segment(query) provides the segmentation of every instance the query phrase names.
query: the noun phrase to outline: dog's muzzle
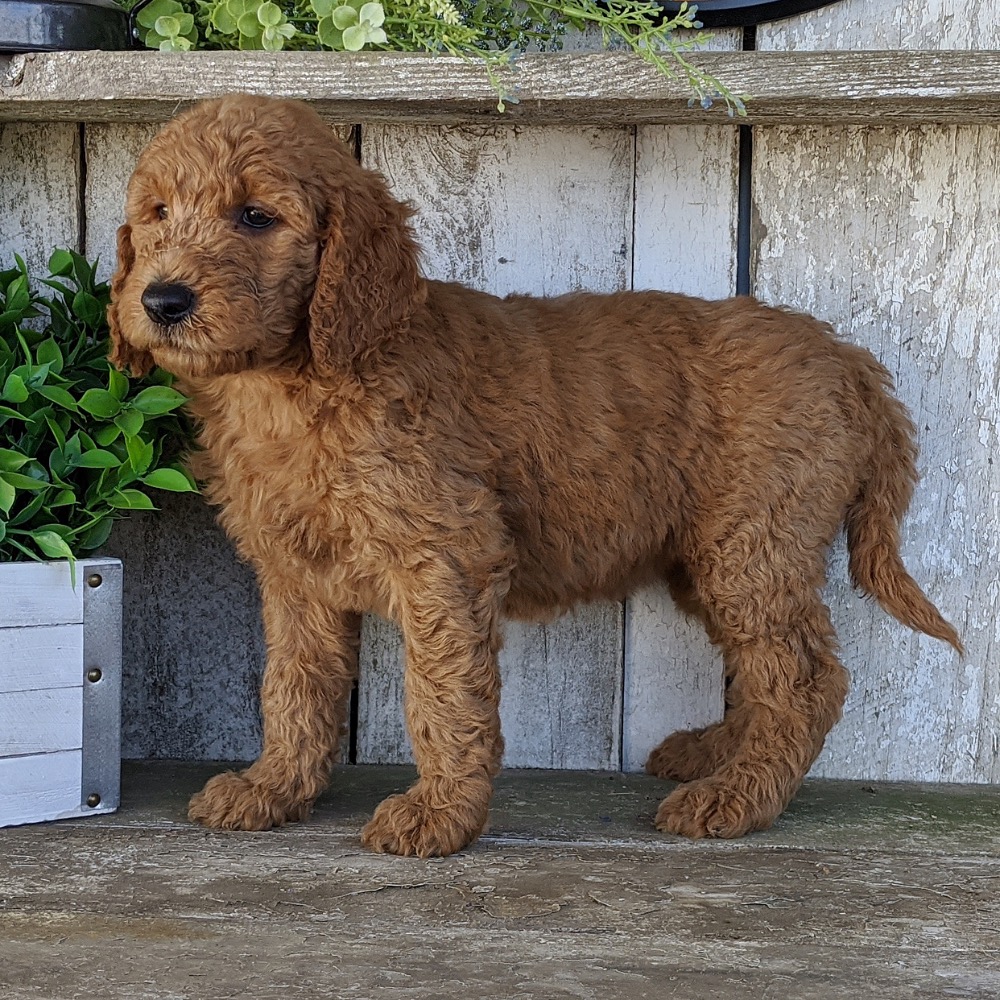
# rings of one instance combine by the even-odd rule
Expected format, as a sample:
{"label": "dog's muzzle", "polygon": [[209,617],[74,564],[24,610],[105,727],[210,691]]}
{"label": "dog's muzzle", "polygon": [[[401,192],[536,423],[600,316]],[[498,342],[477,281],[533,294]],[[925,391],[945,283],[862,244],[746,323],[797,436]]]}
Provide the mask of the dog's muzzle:
{"label": "dog's muzzle", "polygon": [[177,283],[154,283],[147,286],[141,297],[141,302],[149,318],[160,325],[169,327],[176,325],[191,315],[194,310],[197,301],[195,293],[185,285]]}

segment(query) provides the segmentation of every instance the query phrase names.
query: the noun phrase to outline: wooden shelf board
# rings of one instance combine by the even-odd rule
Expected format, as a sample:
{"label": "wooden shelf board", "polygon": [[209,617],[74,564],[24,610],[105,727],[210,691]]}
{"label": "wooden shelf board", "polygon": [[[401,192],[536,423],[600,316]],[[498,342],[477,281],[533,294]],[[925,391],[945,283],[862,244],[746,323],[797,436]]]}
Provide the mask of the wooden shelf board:
{"label": "wooden shelf board", "polygon": [[[500,115],[495,95],[481,67],[456,58],[407,53],[211,52],[164,54],[149,51],[40,53],[0,57],[0,120],[41,121],[159,122],[190,102],[235,91],[308,99],[329,119],[346,122],[461,124],[732,124],[720,102],[708,111],[687,107],[690,94],[686,81],[666,79],[636,56],[620,53],[541,54],[521,57],[504,78],[519,102]],[[713,52],[690,57],[699,67],[749,97],[747,118],[734,121],[760,125],[1000,123],[1000,51],[991,51]]]}

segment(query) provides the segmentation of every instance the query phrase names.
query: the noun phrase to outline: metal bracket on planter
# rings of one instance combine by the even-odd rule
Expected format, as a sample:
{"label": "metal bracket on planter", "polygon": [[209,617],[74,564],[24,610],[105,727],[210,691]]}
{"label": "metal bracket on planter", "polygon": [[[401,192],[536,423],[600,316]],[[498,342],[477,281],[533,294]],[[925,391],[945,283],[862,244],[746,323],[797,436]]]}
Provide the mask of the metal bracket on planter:
{"label": "metal bracket on planter", "polygon": [[19,52],[102,49],[107,50],[129,49],[133,46],[129,15],[114,0],[3,0],[0,4],[0,52]]}
{"label": "metal bracket on planter", "polygon": [[[688,7],[697,7],[695,18],[708,28],[741,26],[746,27],[803,13],[831,5],[839,0],[700,0],[689,0]],[[673,16],[680,12],[683,3],[672,0],[661,0],[660,4],[666,15]]]}
{"label": "metal bracket on planter", "polygon": [[81,814],[86,815],[116,811],[120,798],[122,656],[122,564],[116,559],[89,558],[78,562],[78,586],[83,589],[83,654],[84,658],[81,796]]}

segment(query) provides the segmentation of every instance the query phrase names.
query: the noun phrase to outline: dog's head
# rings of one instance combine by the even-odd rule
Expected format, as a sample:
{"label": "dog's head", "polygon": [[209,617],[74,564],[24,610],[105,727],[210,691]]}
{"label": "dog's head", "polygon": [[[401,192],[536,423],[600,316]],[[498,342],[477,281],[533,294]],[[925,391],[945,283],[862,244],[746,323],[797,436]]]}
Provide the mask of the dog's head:
{"label": "dog's head", "polygon": [[118,267],[112,282],[112,305],[109,311],[113,362],[141,375],[155,363],[181,376],[208,376],[285,363],[310,363],[321,373],[349,372],[364,364],[391,337],[404,332],[426,293],[417,265],[417,251],[407,221],[411,210],[391,197],[381,176],[362,169],[335,135],[310,108],[300,103],[239,95],[201,104],[167,124],[143,151],[128,186],[126,222],[118,231]]}

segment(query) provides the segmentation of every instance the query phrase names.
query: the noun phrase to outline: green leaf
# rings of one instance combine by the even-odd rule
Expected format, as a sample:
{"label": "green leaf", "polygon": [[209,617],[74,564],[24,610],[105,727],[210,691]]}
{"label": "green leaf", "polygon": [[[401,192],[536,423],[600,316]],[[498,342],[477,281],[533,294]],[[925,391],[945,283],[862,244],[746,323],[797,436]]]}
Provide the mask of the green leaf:
{"label": "green leaf", "polygon": [[174,38],[180,34],[181,30],[179,20],[175,17],[171,15],[165,15],[158,18],[155,22],[153,27],[155,32],[166,38]]}
{"label": "green leaf", "polygon": [[108,501],[111,506],[119,509],[140,510],[150,510],[155,508],[152,502],[144,493],[134,489],[119,490],[112,494]]}
{"label": "green leaf", "polygon": [[58,386],[46,385],[37,386],[35,391],[40,395],[54,403],[72,411],[77,411],[77,403],[70,392]]}
{"label": "green leaf", "polygon": [[317,36],[321,44],[326,48],[340,51],[344,49],[343,38],[343,33],[333,25],[332,18],[326,17],[319,21],[317,28]]}
{"label": "green leaf", "polygon": [[268,27],[275,27],[281,23],[284,18],[283,12],[277,5],[269,0],[266,1],[257,10],[257,18],[261,25]]}
{"label": "green leaf", "polygon": [[16,491],[13,486],[6,482],[2,476],[0,476],[0,511],[6,514],[9,512],[16,498]]}
{"label": "green leaf", "polygon": [[347,51],[360,51],[366,43],[368,34],[367,29],[362,25],[355,25],[344,29],[343,36],[344,46]]}
{"label": "green leaf", "polygon": [[114,518],[109,515],[102,519],[87,532],[78,543],[81,550],[91,550],[97,548],[106,542],[112,530],[114,523]]}
{"label": "green leaf", "polygon": [[31,460],[30,457],[9,449],[0,448],[0,471],[14,472],[20,469]]}
{"label": "green leaf", "polygon": [[57,342],[52,336],[37,345],[35,353],[36,360],[40,364],[48,364],[51,371],[58,374],[62,371],[64,362],[63,354]]}
{"label": "green leaf", "polygon": [[93,469],[102,468],[118,468],[121,464],[121,460],[111,452],[96,448],[83,452],[76,463],[76,467]]}
{"label": "green leaf", "polygon": [[127,439],[126,444],[131,469],[136,476],[142,476],[148,469],[152,462],[155,448],[151,442],[144,442],[140,437],[132,437]]}
{"label": "green leaf", "polygon": [[31,390],[37,389],[45,383],[49,374],[50,369],[48,363],[37,365],[24,365],[15,370],[15,373],[21,373],[26,386]]}
{"label": "green leaf", "polygon": [[28,399],[29,392],[22,378],[17,373],[11,373],[7,378],[0,397],[7,401],[15,403],[22,403]]}
{"label": "green leaf", "polygon": [[237,21],[229,9],[229,5],[225,3],[218,3],[215,6],[210,19],[213,26],[222,34],[234,34],[237,30]]}
{"label": "green leaf", "polygon": [[56,494],[55,498],[49,501],[48,507],[51,508],[70,505],[76,503],[77,498],[73,490],[67,489],[63,489]]}
{"label": "green leaf", "polygon": [[144,27],[152,28],[159,17],[170,15],[182,10],[181,4],[175,0],[153,0],[155,1],[142,10],[137,18],[137,22]]}
{"label": "green leaf", "polygon": [[95,442],[102,447],[106,447],[116,440],[121,434],[121,430],[117,423],[119,417],[114,425],[107,425],[95,432],[94,437]]}
{"label": "green leaf", "polygon": [[[269,26],[264,28],[261,38],[262,48],[267,51],[279,51],[283,48],[286,35],[280,28]],[[284,25],[285,29],[292,26]]]}
{"label": "green leaf", "polygon": [[43,530],[32,532],[31,537],[36,546],[47,556],[54,559],[73,559],[73,553],[66,541],[53,530]]}
{"label": "green leaf", "polygon": [[0,478],[15,488],[32,491],[46,489],[50,485],[48,482],[39,480],[16,472],[1,472]]}
{"label": "green leaf", "polygon": [[73,268],[73,259],[71,254],[65,249],[56,249],[50,257],[48,264],[48,268],[50,273],[55,276],[66,276],[70,274]]}
{"label": "green leaf", "polygon": [[117,400],[123,401],[128,392],[130,383],[128,377],[113,368],[109,368],[108,390]]}
{"label": "green leaf", "polygon": [[[127,408],[120,413],[115,419],[114,424],[128,437],[133,437],[141,432],[145,419],[143,413],[137,410]],[[102,444],[111,443],[108,441],[101,441]]]}
{"label": "green leaf", "polygon": [[150,386],[139,393],[131,402],[131,406],[136,410],[147,415],[162,415],[178,408],[187,400],[185,396],[173,389],[165,386]]}
{"label": "green leaf", "polygon": [[57,419],[50,414],[45,414],[45,421],[57,443],[59,450],[65,448],[66,439],[64,430]]}
{"label": "green leaf", "polygon": [[381,26],[385,20],[385,14],[381,3],[375,2],[367,2],[361,8],[359,14],[360,21],[367,22],[372,28]]}
{"label": "green leaf", "polygon": [[59,523],[45,523],[33,529],[32,533],[40,531],[50,531],[64,539],[69,539],[74,533],[73,529],[68,525]]}
{"label": "green leaf", "polygon": [[99,300],[88,292],[80,290],[74,297],[71,307],[75,316],[90,327],[97,328],[103,322],[105,313],[104,307]]}
{"label": "green leaf", "polygon": [[[115,417],[121,409],[121,402],[105,389],[88,389],[78,403],[80,407],[94,416],[105,418]],[[144,392],[148,392],[159,387],[152,387]]]}
{"label": "green leaf", "polygon": [[17,526],[23,524],[28,523],[45,504],[46,500],[46,494],[43,490],[34,493],[30,501],[13,517],[9,521],[10,526]]}
{"label": "green leaf", "polygon": [[7,289],[7,298],[6,309],[15,312],[20,312],[27,308],[30,304],[30,291],[27,278],[24,274],[13,280]]}
{"label": "green leaf", "polygon": [[310,0],[310,4],[317,17],[321,19],[331,15],[337,0]]}
{"label": "green leaf", "polygon": [[160,489],[175,492],[197,492],[197,489],[183,472],[173,468],[160,468],[143,477],[142,482],[146,485]]}
{"label": "green leaf", "polygon": [[256,13],[251,11],[240,16],[237,22],[237,26],[241,34],[246,36],[253,37],[258,36],[261,32],[261,26],[259,21],[257,20]]}
{"label": "green leaf", "polygon": [[359,12],[352,7],[346,5],[342,5],[335,8],[332,13],[333,26],[342,31],[353,26],[359,25]]}
{"label": "green leaf", "polygon": [[80,439],[80,432],[78,431],[67,439],[64,450],[66,458],[73,463],[78,459],[82,451],[82,447]]}

